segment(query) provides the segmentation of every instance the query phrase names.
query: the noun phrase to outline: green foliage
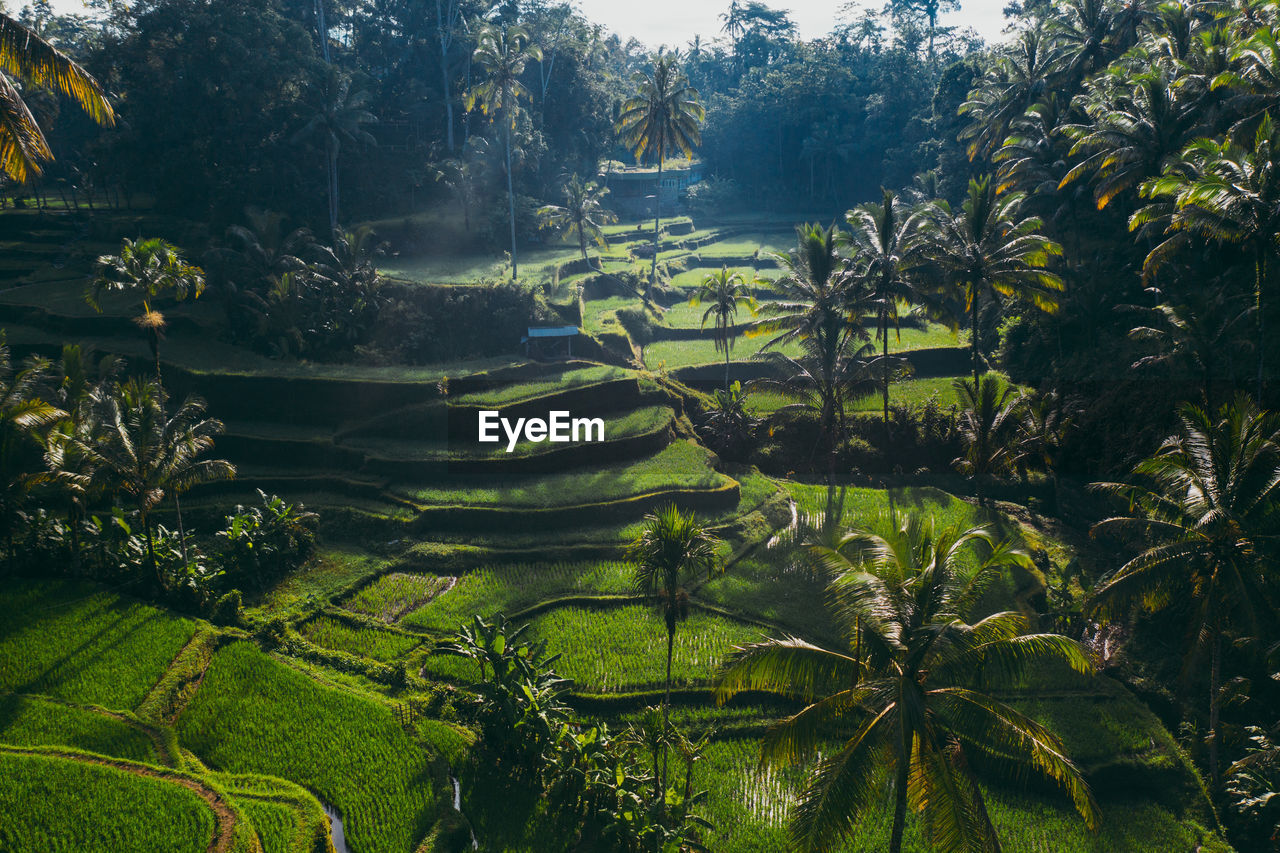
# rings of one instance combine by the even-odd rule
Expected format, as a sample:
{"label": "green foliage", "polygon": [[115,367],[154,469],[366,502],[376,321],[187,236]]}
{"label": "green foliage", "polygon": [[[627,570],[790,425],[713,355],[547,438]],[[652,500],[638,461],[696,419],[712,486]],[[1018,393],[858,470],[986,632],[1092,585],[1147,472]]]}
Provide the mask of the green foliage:
{"label": "green foliage", "polygon": [[177,853],[204,853],[215,831],[215,818],[207,804],[191,791],[173,782],[141,776],[116,767],[96,765],[72,758],[0,752],[0,811],[6,818],[0,825],[0,848],[17,853],[45,853],[50,850],[83,853],[117,853],[122,850],[162,850]]}
{"label": "green foliage", "polygon": [[61,746],[144,763],[159,763],[152,738],[139,726],[98,710],[76,706],[38,696],[0,695],[0,743],[22,746]]}
{"label": "green foliage", "polygon": [[312,553],[319,516],[299,504],[291,504],[276,496],[258,490],[262,506],[236,506],[234,515],[227,516],[224,529],[217,534],[226,547],[224,558],[228,573],[234,581],[243,580],[253,583],[261,589],[279,577],[298,568]]}
{"label": "green foliage", "polygon": [[45,581],[41,584],[17,584],[0,591],[0,622],[11,627],[0,638],[0,690],[44,693],[71,701],[92,703],[110,708],[126,709],[136,707],[196,629],[192,623],[113,593],[97,592],[86,585]]}
{"label": "green foliage", "polygon": [[340,810],[353,848],[409,853],[431,824],[435,806],[427,754],[399,728],[389,708],[344,691],[322,686],[305,675],[268,657],[247,643],[238,642],[218,651],[196,696],[179,719],[177,729],[181,742],[211,764],[231,772],[272,774],[300,783]]}

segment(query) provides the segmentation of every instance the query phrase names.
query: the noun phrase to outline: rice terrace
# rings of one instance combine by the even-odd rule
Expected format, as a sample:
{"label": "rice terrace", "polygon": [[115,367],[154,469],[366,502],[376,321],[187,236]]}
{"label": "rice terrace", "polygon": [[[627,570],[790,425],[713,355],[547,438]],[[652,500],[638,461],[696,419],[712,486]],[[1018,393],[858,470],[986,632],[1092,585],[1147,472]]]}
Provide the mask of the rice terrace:
{"label": "rice terrace", "polygon": [[7,0],[0,16],[0,853],[1269,853],[1280,853],[1280,449],[1280,81],[1280,0],[1018,0],[1005,6],[959,2],[492,0]]}

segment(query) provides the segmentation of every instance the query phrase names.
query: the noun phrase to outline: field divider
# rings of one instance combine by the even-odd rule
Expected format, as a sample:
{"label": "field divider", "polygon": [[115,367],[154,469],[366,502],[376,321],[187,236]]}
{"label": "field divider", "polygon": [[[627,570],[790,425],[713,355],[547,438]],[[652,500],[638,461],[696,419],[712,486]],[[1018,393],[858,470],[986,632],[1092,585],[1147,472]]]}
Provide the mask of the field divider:
{"label": "field divider", "polygon": [[228,639],[224,633],[210,627],[202,627],[192,636],[166,668],[160,678],[135,711],[139,718],[153,725],[172,725],[198,690],[216,651]]}

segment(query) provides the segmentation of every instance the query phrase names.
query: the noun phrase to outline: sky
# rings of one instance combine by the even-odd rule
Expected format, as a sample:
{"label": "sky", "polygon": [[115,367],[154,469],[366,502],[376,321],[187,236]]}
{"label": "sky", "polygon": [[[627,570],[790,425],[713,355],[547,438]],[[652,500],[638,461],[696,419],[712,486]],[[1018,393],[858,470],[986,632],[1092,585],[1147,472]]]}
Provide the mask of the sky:
{"label": "sky", "polygon": [[[598,22],[625,39],[633,36],[651,47],[661,45],[682,46],[698,33],[707,41],[718,35],[721,25],[719,15],[727,9],[729,0],[575,0],[588,19]],[[765,0],[771,7],[788,9],[801,34],[806,39],[824,35],[830,31],[839,9],[845,4],[845,0]],[[971,26],[988,42],[1000,39],[1004,21],[1002,13],[1006,0],[962,0],[961,10],[944,16],[943,24],[953,26]],[[83,0],[52,0],[53,7],[60,12],[84,12]],[[20,8],[24,0],[9,0],[9,7]],[[866,5],[878,10],[884,4],[870,0]]]}
{"label": "sky", "polygon": [[[718,35],[722,24],[718,16],[728,8],[729,0],[576,0],[586,18],[599,22],[623,38],[633,36],[652,47],[662,44],[681,47],[697,33],[706,41]],[[770,7],[787,9],[796,23],[801,37],[808,39],[828,34],[845,0],[765,0]],[[960,10],[944,17],[942,24],[950,26],[971,26],[988,42],[1000,39],[1005,22],[1002,12],[1006,0],[963,0]],[[879,11],[883,6],[882,2],[861,3]]]}

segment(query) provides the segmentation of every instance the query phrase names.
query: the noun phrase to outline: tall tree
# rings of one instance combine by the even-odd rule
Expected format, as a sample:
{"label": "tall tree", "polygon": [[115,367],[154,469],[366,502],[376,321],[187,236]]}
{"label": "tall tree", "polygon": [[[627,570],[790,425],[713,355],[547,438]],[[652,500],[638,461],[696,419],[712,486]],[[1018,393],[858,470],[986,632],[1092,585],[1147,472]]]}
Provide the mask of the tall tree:
{"label": "tall tree", "polygon": [[1061,255],[1061,246],[1038,233],[1042,222],[1034,217],[1021,218],[1020,211],[1023,196],[1017,192],[998,195],[989,175],[970,181],[967,197],[960,211],[953,214],[947,202],[940,202],[924,212],[920,222],[922,249],[960,292],[970,323],[973,381],[976,389],[984,363],[981,350],[983,300],[998,302],[1001,297],[1027,300],[1046,312],[1056,311],[1063,284],[1060,276],[1046,269],[1052,256]]}
{"label": "tall tree", "polygon": [[697,93],[678,66],[676,55],[662,53],[654,59],[652,72],[638,71],[632,77],[637,92],[623,103],[615,126],[623,142],[641,162],[656,163],[655,218],[651,278],[656,279],[656,269],[660,240],[660,221],[663,165],[666,158],[678,152],[691,159],[695,148],[701,144],[701,125],[707,115]]}
{"label": "tall tree", "polygon": [[96,123],[109,126],[114,124],[114,112],[100,85],[88,72],[34,32],[8,15],[0,13],[0,170],[15,182],[23,183],[41,174],[40,162],[54,159],[52,153],[36,120],[14,82],[15,78],[38,87],[46,86],[72,99]]}
{"label": "tall tree", "polygon": [[1181,163],[1142,185],[1142,195],[1158,201],[1132,216],[1129,227],[1136,230],[1150,223],[1165,226],[1166,239],[1149,253],[1144,263],[1144,274],[1150,276],[1193,236],[1243,248],[1253,267],[1254,311],[1257,340],[1257,395],[1261,399],[1267,358],[1266,317],[1275,269],[1280,261],[1280,130],[1267,113],[1261,119],[1248,148],[1229,140],[1200,139],[1186,149]]}
{"label": "tall tree", "polygon": [[1261,619],[1272,611],[1263,545],[1274,529],[1274,512],[1280,504],[1280,416],[1262,411],[1243,393],[1213,415],[1188,403],[1179,407],[1177,431],[1166,439],[1157,453],[1134,466],[1130,483],[1099,483],[1095,488],[1123,500],[1129,508],[1128,514],[1107,519],[1094,526],[1095,533],[1113,530],[1145,539],[1148,546],[1101,581],[1091,601],[1102,616],[1115,615],[1134,605],[1153,612],[1180,604],[1190,610],[1189,637],[1193,650],[1209,652],[1208,744],[1210,777],[1216,785],[1219,775],[1219,720],[1223,644],[1235,630],[1254,638]]}
{"label": "tall tree", "polygon": [[883,419],[887,437],[889,426],[889,390],[893,373],[889,357],[889,339],[890,327],[900,334],[899,305],[918,302],[921,296],[909,274],[913,252],[912,240],[918,219],[905,210],[892,191],[882,189],[882,204],[866,203],[845,215],[850,228],[846,241],[854,255],[853,260],[859,275],[865,276],[876,317],[876,335],[883,345],[878,374],[883,386]]}
{"label": "tall tree", "polygon": [[147,335],[153,359],[157,381],[161,375],[159,348],[166,322],[162,313],[154,309],[152,302],[158,297],[170,295],[178,301],[199,297],[206,285],[203,269],[186,261],[177,247],[160,238],[132,240],[124,238],[119,255],[105,255],[98,258],[96,276],[86,295],[86,300],[97,310],[101,311],[100,300],[104,293],[123,293],[142,292],[142,314],[134,321]]}
{"label": "tall tree", "polygon": [[723,352],[725,357],[725,393],[729,392],[730,355],[738,332],[734,327],[739,308],[746,307],[751,313],[755,313],[756,301],[741,272],[730,271],[726,264],[721,271],[706,274],[699,288],[690,299],[690,305],[699,306],[704,302],[709,303],[701,319],[702,329],[710,318],[714,323],[716,349]]}
{"label": "tall tree", "polygon": [[485,74],[485,79],[473,86],[466,94],[466,107],[469,112],[477,107],[492,120],[501,117],[505,150],[506,177],[508,194],[512,265],[512,279],[518,278],[518,262],[513,174],[513,146],[520,99],[532,97],[521,79],[529,60],[541,60],[542,52],[538,46],[531,43],[529,34],[524,28],[516,25],[501,27],[486,23],[481,26],[476,36],[477,41],[473,58]]}
{"label": "tall tree", "polygon": [[202,458],[213,446],[213,437],[224,430],[221,421],[205,417],[205,404],[200,398],[188,397],[171,416],[167,411],[168,398],[159,380],[131,379],[123,383],[113,383],[100,399],[102,432],[99,438],[79,441],[79,450],[88,457],[88,462],[109,492],[126,494],[132,500],[143,523],[149,570],[158,572],[154,548],[152,512],[167,495],[174,498],[185,558],[185,539],[178,496],[196,484],[232,478],[236,470],[227,460]]}
{"label": "tall tree", "polygon": [[[627,551],[627,558],[635,564],[634,586],[637,592],[653,601],[662,615],[667,635],[666,673],[664,687],[663,718],[664,729],[669,726],[671,674],[675,635],[678,624],[687,618],[689,609],[688,586],[719,571],[722,565],[717,551],[719,540],[697,521],[693,513],[684,514],[673,504],[646,515],[643,528]],[[663,789],[665,785],[666,762],[664,746]]]}
{"label": "tall tree", "polygon": [[1065,790],[1090,827],[1097,826],[1097,808],[1085,782],[1053,733],[997,698],[991,691],[1016,686],[1041,667],[1063,663],[1080,674],[1092,671],[1086,655],[1071,639],[1051,634],[1027,634],[1023,615],[1002,611],[970,623],[977,600],[994,575],[1013,565],[1028,565],[1029,556],[982,527],[931,529],[915,514],[897,523],[881,521],[873,530],[848,531],[833,547],[813,547],[811,556],[832,574],[828,597],[843,634],[840,646],[821,647],[790,636],[739,647],[722,669],[715,696],[721,704],[743,691],[766,690],[800,701],[805,708],[779,721],[765,736],[760,759],[767,765],[782,766],[812,759],[834,735],[841,744],[819,756],[794,811],[790,831],[794,850],[831,851],[877,803],[886,771],[892,781],[893,814],[888,853],[901,852],[908,805],[922,812],[930,849],[945,851],[999,850],[998,839],[974,774],[975,758],[1017,774],[1035,773]]}
{"label": "tall tree", "polygon": [[564,187],[565,205],[546,205],[539,209],[538,215],[544,226],[571,237],[577,236],[583,260],[589,263],[587,248],[588,240],[603,249],[609,247],[603,226],[617,221],[617,216],[603,207],[603,200],[610,190],[602,188],[592,181],[585,182],[575,173]]}
{"label": "tall tree", "polygon": [[328,218],[330,231],[338,227],[340,209],[339,186],[339,157],[343,143],[376,145],[374,137],[363,127],[378,120],[366,107],[371,97],[366,90],[352,91],[352,78],[331,66],[326,71],[323,85],[319,90],[319,100],[313,107],[313,114],[306,124],[295,134],[294,139],[314,138],[322,141],[325,153],[328,191]]}

